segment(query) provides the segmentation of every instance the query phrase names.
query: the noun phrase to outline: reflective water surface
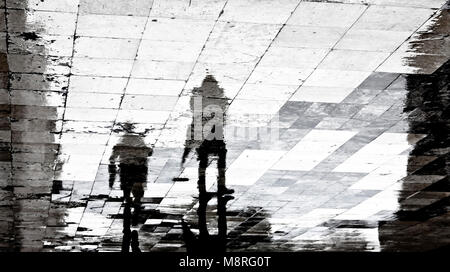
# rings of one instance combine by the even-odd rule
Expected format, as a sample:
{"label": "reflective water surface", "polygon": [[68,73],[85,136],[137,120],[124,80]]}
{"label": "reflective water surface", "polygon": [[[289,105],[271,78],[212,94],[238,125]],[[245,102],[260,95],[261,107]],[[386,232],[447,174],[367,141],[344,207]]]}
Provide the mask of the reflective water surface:
{"label": "reflective water surface", "polygon": [[449,99],[449,4],[444,0],[340,0],[336,1],[264,0],[216,0],[212,1],[164,0],[4,0],[0,5],[0,251],[120,251],[124,252],[171,251],[206,252],[245,251],[410,251],[430,250],[449,246]]}

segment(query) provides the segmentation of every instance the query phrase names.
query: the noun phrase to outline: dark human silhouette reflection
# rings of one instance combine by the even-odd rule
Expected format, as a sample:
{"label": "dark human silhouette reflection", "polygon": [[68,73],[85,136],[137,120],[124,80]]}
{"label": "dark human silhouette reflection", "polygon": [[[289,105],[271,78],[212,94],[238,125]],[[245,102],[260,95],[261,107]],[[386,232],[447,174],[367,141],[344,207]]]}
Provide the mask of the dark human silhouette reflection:
{"label": "dark human silhouette reflection", "polygon": [[436,15],[429,28],[424,31],[418,31],[415,38],[409,43],[409,56],[402,60],[409,66],[417,68],[421,74],[413,74],[405,75],[405,87],[407,91],[404,108],[404,112],[408,114],[408,133],[413,134],[423,134],[427,136],[419,141],[409,155],[407,167],[407,176],[402,183],[402,187],[398,195],[399,208],[396,214],[395,220],[380,223],[379,230],[379,238],[381,249],[388,251],[420,251],[450,248],[450,241],[444,238],[449,236],[448,226],[450,222],[448,215],[450,210],[450,151],[450,105],[449,86],[450,80],[449,41],[449,24],[450,12],[448,2]]}
{"label": "dark human silhouette reflection", "polygon": [[[191,110],[193,114],[193,119],[188,131],[182,161],[183,165],[190,153],[195,148],[199,164],[198,167],[198,188],[199,192],[198,221],[199,235],[197,236],[192,232],[186,222],[182,221],[183,235],[188,252],[224,252],[226,247],[227,239],[226,204],[229,200],[233,199],[234,190],[227,188],[225,181],[226,159],[227,150],[223,130],[225,116],[224,113],[229,100],[224,96],[223,89],[219,87],[218,83],[213,76],[208,75],[203,81],[201,86],[193,89],[190,104]],[[206,214],[208,203],[213,197],[217,197],[218,235],[210,235],[207,226],[207,219]],[[215,159],[217,163],[218,176],[217,177],[217,192],[208,192],[206,186],[206,169],[210,163],[210,159]]]}
{"label": "dark human silhouette reflection", "polygon": [[207,196],[199,196],[199,206],[197,211],[198,219],[199,235],[197,236],[193,233],[186,222],[182,220],[183,237],[186,244],[187,252],[192,253],[220,253],[226,251],[227,239],[226,203],[234,197],[230,195],[219,195],[218,193],[217,198],[218,231],[217,235],[210,235],[207,226],[207,217],[206,219],[207,204],[211,198]]}
{"label": "dark human silhouette reflection", "polygon": [[450,154],[447,150],[450,146],[450,98],[449,93],[450,71],[450,62],[448,61],[433,73],[428,75],[406,75],[406,86],[408,93],[404,110],[408,114],[409,133],[416,134],[427,134],[425,138],[418,142],[409,155],[407,170],[408,176],[413,182],[404,182],[398,198],[400,205],[395,221],[385,222],[379,227],[379,236],[380,244],[383,250],[426,250],[449,246],[448,240],[442,239],[449,231],[441,227],[449,224],[448,213],[450,206],[450,198],[448,194],[450,190]]}
{"label": "dark human silhouette reflection", "polygon": [[125,134],[121,138],[118,144],[114,146],[110,159],[109,168],[109,183],[111,188],[114,184],[118,169],[120,180],[120,187],[123,192],[124,205],[123,220],[123,229],[122,252],[129,252],[130,245],[132,252],[140,252],[138,237],[138,232],[135,230],[131,231],[131,227],[137,226],[139,219],[140,211],[142,206],[141,201],[144,194],[144,185],[147,180],[148,166],[147,168],[148,158],[153,154],[153,148],[146,146],[142,135],[133,132],[134,128],[133,124],[128,123],[120,124]]}

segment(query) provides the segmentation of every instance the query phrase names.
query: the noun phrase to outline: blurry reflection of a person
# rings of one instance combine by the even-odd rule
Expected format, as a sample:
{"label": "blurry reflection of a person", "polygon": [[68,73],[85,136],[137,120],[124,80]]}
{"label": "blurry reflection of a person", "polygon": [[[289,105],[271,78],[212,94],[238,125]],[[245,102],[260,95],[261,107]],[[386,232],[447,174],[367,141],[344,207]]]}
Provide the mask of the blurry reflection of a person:
{"label": "blurry reflection of a person", "polygon": [[138,226],[139,215],[141,208],[141,200],[144,194],[144,185],[147,180],[148,164],[148,159],[152,154],[153,151],[151,147],[146,146],[142,136],[133,132],[134,126],[128,123],[120,124],[126,133],[113,148],[109,161],[109,183],[111,188],[113,186],[117,173],[119,169],[120,187],[123,192],[124,204],[124,208],[122,252],[129,252],[130,245],[133,252],[140,252],[138,238],[138,232],[135,230],[131,231],[131,226]]}
{"label": "blurry reflection of a person", "polygon": [[[226,155],[227,151],[223,131],[225,112],[228,100],[224,95],[223,89],[219,87],[218,83],[213,76],[208,75],[203,81],[201,86],[193,89],[190,104],[191,110],[193,114],[193,119],[192,123],[188,129],[187,138],[181,164],[184,164],[191,151],[195,148],[197,155],[197,160],[199,161],[198,172],[199,206],[197,211],[198,217],[199,237],[195,236],[184,221],[182,222],[183,228],[183,234],[188,251],[195,252],[200,252],[225,251],[227,226],[226,223],[226,205],[229,200],[233,199],[232,193],[235,191],[227,188],[225,183]],[[215,196],[217,197],[218,231],[218,236],[213,236],[209,235],[206,220],[206,211],[208,203]],[[217,177],[217,192],[208,192],[206,188],[206,170],[210,162],[210,158],[217,159],[218,176]]]}
{"label": "blurry reflection of a person", "polygon": [[184,220],[182,221],[183,237],[186,244],[187,253],[209,253],[213,254],[226,252],[227,238],[226,203],[234,197],[230,195],[218,194],[217,199],[218,231],[217,235],[210,235],[207,226],[206,213],[208,201],[212,198],[203,196],[199,196],[199,206],[197,210],[198,218],[199,235],[197,236],[192,232],[188,225]]}
{"label": "blurry reflection of a person", "polygon": [[209,163],[209,157],[217,157],[218,178],[217,182],[218,188],[218,192],[224,194],[230,194],[234,192],[232,189],[227,189],[225,183],[226,155],[227,151],[223,133],[224,119],[224,113],[229,100],[224,96],[224,90],[219,87],[218,83],[213,76],[208,75],[203,81],[201,86],[193,89],[190,104],[191,110],[193,114],[193,121],[188,129],[187,138],[184,151],[182,158],[182,164],[184,164],[192,149],[196,149],[197,159],[199,162],[198,175],[199,179],[198,181],[199,191],[201,195],[206,194],[205,179],[205,175],[206,169]]}

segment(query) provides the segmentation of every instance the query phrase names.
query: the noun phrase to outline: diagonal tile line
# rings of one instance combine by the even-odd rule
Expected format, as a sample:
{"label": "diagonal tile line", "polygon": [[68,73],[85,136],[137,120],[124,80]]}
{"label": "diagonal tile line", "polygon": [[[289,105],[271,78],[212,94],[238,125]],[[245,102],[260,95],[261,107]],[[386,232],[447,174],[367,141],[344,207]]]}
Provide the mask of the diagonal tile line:
{"label": "diagonal tile line", "polygon": [[[80,12],[80,5],[78,5],[75,23],[75,27],[73,37],[72,46],[72,50],[70,58],[70,68],[68,76],[67,87],[67,91],[65,94],[64,103],[63,105],[64,111],[62,115],[61,133],[59,133],[59,138],[60,140],[63,132],[65,116],[66,111],[67,107],[67,99],[69,91],[69,87],[70,85],[73,66],[73,60],[75,52],[75,45],[77,37],[77,33],[78,23]],[[58,145],[57,156],[61,156],[60,152],[61,150],[60,145]],[[55,173],[56,171],[56,166],[54,171]]]}
{"label": "diagonal tile line", "polygon": [[[228,3],[228,0],[224,3],[224,4],[220,11],[218,16],[213,25],[213,26],[206,39],[201,50],[198,55],[189,75],[185,81],[184,85],[178,96],[178,100],[181,97],[189,80],[193,74],[193,73],[202,53],[203,53],[204,50],[208,41],[209,41],[210,37],[214,30],[225,8]],[[166,120],[166,121],[160,130],[160,135],[162,132],[166,127],[168,122],[171,118],[172,114],[172,111],[171,113]],[[155,143],[154,142],[155,146],[160,137],[157,137]],[[174,108],[176,104],[177,103],[175,103]]]}
{"label": "diagonal tile line", "polygon": [[106,146],[109,144],[114,126],[117,124],[117,119],[120,112],[121,107],[126,94],[126,90],[129,84],[131,77],[132,72],[138,56],[140,46],[142,42],[144,33],[145,33],[149,20],[153,6],[151,6],[149,11],[141,36],[138,43],[135,56],[132,67],[131,67],[129,75],[127,78],[127,81],[124,87],[124,89],[120,99],[117,111],[115,118],[113,122],[112,128],[110,132],[109,137],[106,144],[104,152],[101,157],[103,157],[106,151]]}
{"label": "diagonal tile line", "polygon": [[[236,94],[228,105],[227,108],[231,107],[230,106],[242,90],[247,82],[249,80],[256,68],[269,50],[273,43],[274,43],[278,36],[291,18],[292,16],[303,1],[304,0],[300,0],[284,23],[281,26],[277,33],[269,44],[264,52],[256,63],[252,70],[242,85],[239,89]],[[227,111],[226,109],[224,113]]]}
{"label": "diagonal tile line", "polygon": [[[227,0],[221,9],[217,18],[211,30],[208,35],[207,39],[206,39],[202,48],[198,56],[188,77],[185,81],[185,83],[181,91],[178,96],[178,98],[180,98],[185,90],[185,88],[194,71],[200,57],[205,48],[207,43],[217,24],[228,2],[228,0]],[[172,113],[171,113],[167,119],[163,126],[160,130],[160,135],[166,127],[170,119],[171,119]],[[156,137],[155,146],[158,141],[160,137]],[[169,189],[165,197],[167,196],[167,195],[170,191],[170,189]]]}
{"label": "diagonal tile line", "polygon": [[271,42],[270,42],[268,46],[255,65],[249,75],[245,80],[240,88],[229,104],[228,107],[232,104],[235,99],[239,94],[240,93],[247,82],[252,75],[254,71],[258,66],[261,61],[281,32],[287,24],[287,23],[298,8],[303,1],[304,0],[300,0],[291,13],[285,21],[281,26],[277,33],[275,35]]}
{"label": "diagonal tile line", "polygon": [[[205,48],[207,43],[217,24],[228,2],[228,0],[224,3],[224,4],[216,20],[215,21],[213,26],[207,37],[201,50],[197,57],[197,58],[189,75],[185,82],[185,83],[178,97],[181,97],[187,84],[187,83],[192,75],[200,57]],[[171,117],[171,115],[170,114],[168,118],[166,121],[160,131],[160,135],[165,128],[166,128],[167,124]],[[174,182],[172,185],[167,191],[163,198],[166,198],[170,193],[170,192],[175,184]],[[158,143],[159,138],[158,136],[154,144]],[[195,200],[192,204],[194,207],[196,204]],[[160,203],[156,206],[159,207]]]}
{"label": "diagonal tile line", "polygon": [[[78,24],[80,12],[80,2],[77,7],[77,11],[75,23],[74,36],[73,34],[72,50],[70,58],[70,68],[68,76],[67,90],[64,101],[64,111],[62,115],[61,133],[59,135],[59,139],[60,141],[62,136],[64,125],[65,115],[67,107],[67,100],[71,78],[73,66],[73,60],[75,52],[75,45],[77,37]],[[58,147],[57,153],[57,157],[61,155],[60,153],[61,151],[61,144],[59,144]],[[55,167],[54,171],[53,180],[55,177],[56,167]],[[51,206],[50,204],[49,206],[48,213],[50,212]],[[84,214],[84,212],[86,208],[86,206],[83,211]]]}

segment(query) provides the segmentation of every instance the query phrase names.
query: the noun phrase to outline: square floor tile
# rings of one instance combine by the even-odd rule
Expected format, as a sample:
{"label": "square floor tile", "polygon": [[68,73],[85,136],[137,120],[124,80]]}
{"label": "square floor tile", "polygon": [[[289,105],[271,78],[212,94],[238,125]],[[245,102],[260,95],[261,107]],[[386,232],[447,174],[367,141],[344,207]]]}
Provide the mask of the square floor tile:
{"label": "square floor tile", "polygon": [[228,21],[226,22],[218,21],[210,35],[208,41],[211,45],[227,47],[227,46],[244,45],[260,46],[267,47],[275,37],[282,25],[270,24],[263,24],[239,22],[232,22]]}
{"label": "square floor tile", "polygon": [[151,17],[148,22],[146,29],[143,36],[144,39],[164,41],[172,41],[187,42],[202,43],[206,40],[214,25],[214,21],[210,20],[193,20],[179,19],[159,18],[155,18]]}
{"label": "square floor tile", "polygon": [[232,0],[228,2],[220,19],[226,21],[235,21],[259,23],[271,23],[280,24],[284,24],[299,2],[294,0],[270,1],[258,1],[254,0],[246,1]]}
{"label": "square floor tile", "polygon": [[410,32],[400,31],[372,30],[350,29],[345,35],[337,44],[335,48],[338,49],[361,50],[373,51],[392,52],[404,42],[412,33]]}
{"label": "square floor tile", "polygon": [[105,93],[123,93],[128,80],[127,78],[109,77],[97,77],[83,76],[79,76],[71,75],[70,81],[69,92],[82,92]]}
{"label": "square floor tile", "polygon": [[236,44],[225,47],[220,46],[214,47],[206,47],[202,52],[198,60],[200,62],[217,63],[234,64],[238,63],[242,64],[255,65],[259,59],[261,55],[265,52],[266,48],[260,46],[256,47],[245,45],[244,46]]}
{"label": "square floor tile", "polygon": [[139,40],[135,39],[123,39],[101,38],[79,37],[75,42],[75,49],[74,56],[77,57],[101,58],[128,59],[134,59],[136,56]]}
{"label": "square floor tile", "polygon": [[131,16],[103,15],[94,15],[91,14],[87,15],[79,15],[78,22],[77,34],[81,36],[99,37],[122,38],[140,39],[144,30],[147,18],[143,17]]}
{"label": "square floor tile", "polygon": [[137,59],[141,60],[142,59],[153,60],[168,61],[195,62],[199,56],[201,51],[203,47],[203,43],[181,42],[167,41],[163,41],[143,40],[140,44],[139,50],[138,54]]}
{"label": "square floor tile", "polygon": [[331,87],[354,88],[358,87],[370,74],[370,72],[351,71],[339,70],[325,70],[317,69],[312,73],[310,77],[305,81],[304,86],[310,86]]}
{"label": "square floor tile", "polygon": [[73,62],[72,73],[76,75],[99,76],[125,77],[129,76],[133,65],[133,60],[107,59],[76,58],[73,58]]}
{"label": "square floor tile", "polygon": [[332,48],[339,40],[345,32],[345,28],[329,27],[303,26],[286,25],[281,31],[273,43],[278,46],[293,47],[325,48]]}
{"label": "square floor tile", "polygon": [[180,80],[186,80],[190,74],[193,68],[194,64],[193,62],[178,62],[160,61],[138,60],[134,63],[133,69],[131,75],[132,77],[141,78],[163,79]]}
{"label": "square floor tile", "polygon": [[136,95],[127,95],[123,99],[122,108],[127,109],[139,110],[140,109],[144,110],[165,111],[171,111],[179,97],[175,96],[158,96]]}
{"label": "square floor tile", "polygon": [[324,87],[301,86],[296,92],[290,99],[290,101],[302,101],[313,102],[334,103],[339,103],[345,99],[353,90],[353,88],[346,88]]}
{"label": "square floor tile", "polygon": [[176,96],[180,95],[182,91],[186,81],[178,80],[165,80],[143,79],[131,78],[128,83],[126,90],[127,95],[128,94],[155,95],[159,95]]}
{"label": "square floor tile", "polygon": [[159,124],[164,124],[169,117],[171,111],[148,110],[132,110],[122,109],[119,113],[117,117],[117,121],[120,122],[142,123]]}
{"label": "square floor tile", "polygon": [[83,108],[107,108],[118,109],[120,104],[121,94],[117,94],[95,93],[69,93],[67,98],[66,107]]}
{"label": "square floor tile", "polygon": [[80,108],[67,108],[64,115],[65,119],[65,120],[88,121],[114,121],[117,115],[117,110],[111,109],[100,109]]}
{"label": "square floor tile", "polygon": [[271,100],[275,100],[286,101],[295,91],[299,87],[296,85],[274,85],[258,84],[254,84],[247,83],[243,87],[239,93],[236,97],[236,99],[252,99]]}
{"label": "square floor tile", "polygon": [[148,16],[150,12],[152,6],[153,0],[132,0],[128,1],[114,0],[80,0],[79,9],[81,14],[100,14],[109,15]]}
{"label": "square floor tile", "polygon": [[434,10],[417,8],[385,6],[371,5],[352,28],[359,30],[366,29],[392,31],[414,31],[422,25],[424,21],[430,17],[434,12]]}
{"label": "square floor tile", "polygon": [[299,69],[283,67],[264,67],[258,65],[253,72],[248,80],[248,83],[269,84],[292,85],[299,85],[313,72],[313,68],[305,68]]}
{"label": "square floor tile", "polygon": [[354,50],[332,50],[326,57],[323,61],[319,66],[318,69],[325,69],[357,71],[374,71],[389,55],[389,53],[385,52],[358,51]]}
{"label": "square floor tile", "polygon": [[297,9],[290,18],[287,24],[290,25],[318,26],[327,27],[336,27],[349,28],[368,7],[364,5],[321,2],[301,2]]}
{"label": "square floor tile", "polygon": [[304,48],[285,47],[271,46],[266,53],[258,65],[263,66],[283,67],[296,68],[316,68],[318,64],[322,61],[329,51],[328,49]]}
{"label": "square floor tile", "polygon": [[199,19],[209,19],[214,20],[218,18],[220,13],[226,2],[226,0],[215,0],[204,2],[206,1],[196,0],[187,2],[182,0],[160,1],[153,1],[151,16],[161,17],[165,17],[169,18],[174,17],[178,18]]}

